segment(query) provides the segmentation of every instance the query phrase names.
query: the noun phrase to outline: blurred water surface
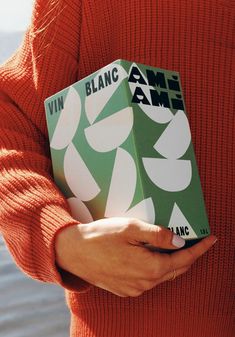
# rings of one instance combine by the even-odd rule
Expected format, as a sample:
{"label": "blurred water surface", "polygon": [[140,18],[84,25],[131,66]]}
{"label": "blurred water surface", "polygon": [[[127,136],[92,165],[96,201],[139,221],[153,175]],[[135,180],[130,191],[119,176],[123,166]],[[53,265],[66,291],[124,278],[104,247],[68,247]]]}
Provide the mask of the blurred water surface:
{"label": "blurred water surface", "polygon": [[14,264],[11,257],[4,244],[0,235],[0,337],[69,337],[69,314],[64,297],[64,291],[60,287],[35,281],[25,276]]}
{"label": "blurred water surface", "polygon": [[[15,265],[6,247],[0,233],[0,337],[69,337],[69,312],[65,303],[64,294],[63,289],[57,286],[49,284],[45,284],[31,279],[23,274]],[[24,32],[14,31],[0,31],[0,64],[4,62],[20,46]]]}

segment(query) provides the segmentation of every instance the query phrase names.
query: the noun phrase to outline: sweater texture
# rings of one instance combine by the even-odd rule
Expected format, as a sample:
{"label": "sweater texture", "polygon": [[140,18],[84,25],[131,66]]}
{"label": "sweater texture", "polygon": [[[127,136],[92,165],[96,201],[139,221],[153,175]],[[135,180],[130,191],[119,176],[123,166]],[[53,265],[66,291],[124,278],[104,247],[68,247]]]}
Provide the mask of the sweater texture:
{"label": "sweater texture", "polygon": [[[144,1],[132,0],[95,0],[65,0],[61,3],[36,0],[32,21],[20,48],[0,69],[0,200],[0,228],[9,249],[17,264],[25,273],[41,281],[57,283],[66,289],[67,302],[71,312],[71,337],[234,337],[234,272],[235,174],[234,152],[235,146],[234,89],[234,22],[235,4],[233,0],[148,0]],[[86,283],[70,274],[58,270],[55,263],[54,239],[58,231],[77,222],[70,214],[66,201],[53,182],[44,107],[44,100],[49,96],[119,58],[180,72],[181,80],[211,230],[218,238],[217,244],[191,267],[190,271],[171,282],[166,282],[135,298],[122,298]]]}

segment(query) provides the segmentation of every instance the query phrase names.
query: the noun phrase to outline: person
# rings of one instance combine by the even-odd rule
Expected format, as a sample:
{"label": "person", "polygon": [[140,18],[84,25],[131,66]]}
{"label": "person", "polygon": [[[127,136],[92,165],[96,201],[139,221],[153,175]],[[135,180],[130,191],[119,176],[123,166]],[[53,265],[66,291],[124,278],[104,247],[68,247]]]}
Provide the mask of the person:
{"label": "person", "polygon": [[[233,104],[234,96],[233,76],[234,56],[234,3],[228,0],[192,1],[140,1],[36,0],[31,23],[20,49],[1,67],[0,74],[0,139],[1,143],[0,228],[9,249],[17,264],[25,273],[41,281],[56,283],[65,288],[67,301],[71,314],[70,336],[77,337],[233,337],[233,304],[232,291],[234,283],[233,262],[234,230],[234,149],[235,145]],[[185,241],[164,228],[146,223],[138,219],[122,218],[101,219],[87,224],[80,223],[71,216],[66,200],[53,182],[44,107],[44,99],[118,58],[125,59],[166,69],[179,71],[181,78],[211,230],[217,236],[211,235],[190,248],[180,249]],[[172,254],[152,252],[143,246],[143,241],[161,248],[173,249]],[[218,242],[211,248],[218,237]]]}

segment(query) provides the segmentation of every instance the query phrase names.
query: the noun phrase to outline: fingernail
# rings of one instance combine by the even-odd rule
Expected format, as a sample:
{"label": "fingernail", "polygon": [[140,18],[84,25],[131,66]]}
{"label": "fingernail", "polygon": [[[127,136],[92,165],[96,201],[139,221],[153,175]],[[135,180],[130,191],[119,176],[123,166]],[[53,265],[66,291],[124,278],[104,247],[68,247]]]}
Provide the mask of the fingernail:
{"label": "fingernail", "polygon": [[173,245],[178,248],[180,248],[184,246],[185,244],[185,240],[179,236],[175,234],[173,234],[172,242],[172,246]]}

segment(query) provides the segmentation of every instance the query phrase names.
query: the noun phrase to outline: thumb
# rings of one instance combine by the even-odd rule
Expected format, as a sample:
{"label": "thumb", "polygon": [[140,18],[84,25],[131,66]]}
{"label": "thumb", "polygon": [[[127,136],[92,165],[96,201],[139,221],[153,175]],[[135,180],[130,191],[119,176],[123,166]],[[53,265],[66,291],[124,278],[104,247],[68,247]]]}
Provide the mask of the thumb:
{"label": "thumb", "polygon": [[185,244],[185,240],[179,236],[175,234],[170,230],[161,226],[149,224],[142,221],[138,221],[134,235],[133,239],[138,242],[143,244],[143,243],[150,247],[152,246],[157,248],[168,249],[173,249],[182,248]]}

